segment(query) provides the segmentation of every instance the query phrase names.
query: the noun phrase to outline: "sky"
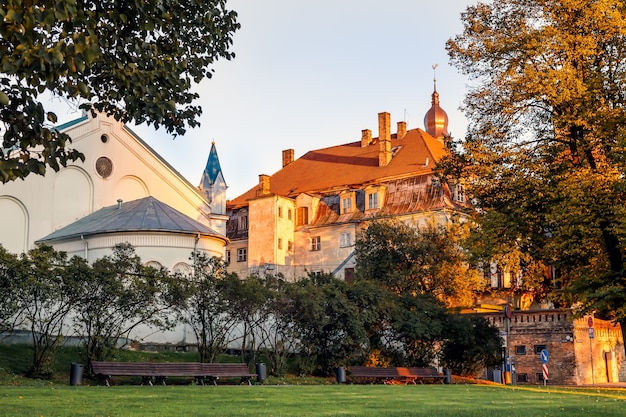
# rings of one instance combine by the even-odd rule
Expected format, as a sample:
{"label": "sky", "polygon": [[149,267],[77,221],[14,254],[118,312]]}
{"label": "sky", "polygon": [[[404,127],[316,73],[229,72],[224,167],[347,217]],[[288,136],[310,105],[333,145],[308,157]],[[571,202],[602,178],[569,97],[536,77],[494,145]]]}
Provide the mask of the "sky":
{"label": "sky", "polygon": [[462,31],[460,15],[471,2],[466,0],[247,0],[228,0],[228,7],[238,12],[241,29],[234,34],[232,50],[237,56],[231,61],[221,60],[214,65],[214,75],[197,86],[200,97],[196,104],[202,107],[201,126],[175,138],[163,131],[156,131],[148,125],[130,127],[191,183],[198,186],[213,140],[216,147],[227,186],[227,198],[232,199],[256,185],[260,174],[271,175],[282,168],[282,150],[294,148],[296,159],[308,151],[361,140],[362,129],[370,129],[377,136],[377,113],[385,111],[391,113],[392,133],[398,121],[406,120],[408,129],[423,128],[423,117],[430,107],[433,88],[433,65],[437,64],[436,77],[441,106],[449,115],[449,131],[454,137],[463,138],[468,123],[460,110],[466,89],[466,79],[449,65],[444,42]]}

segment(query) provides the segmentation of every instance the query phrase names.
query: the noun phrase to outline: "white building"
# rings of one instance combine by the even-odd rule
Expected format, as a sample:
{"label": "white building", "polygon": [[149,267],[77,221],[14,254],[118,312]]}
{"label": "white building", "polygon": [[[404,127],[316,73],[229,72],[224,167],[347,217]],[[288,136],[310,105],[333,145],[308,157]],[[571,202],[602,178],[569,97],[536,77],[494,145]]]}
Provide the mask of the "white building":
{"label": "white building", "polygon": [[[225,236],[226,231],[225,198],[226,186],[215,148],[213,143],[199,187],[192,185],[179,173],[125,125],[103,115],[95,117],[86,116],[57,127],[73,138],[70,146],[84,154],[85,162],[77,161],[56,172],[49,168],[44,176],[32,174],[26,178],[0,185],[0,244],[9,251],[18,254],[29,250],[42,243],[49,244],[60,250],[86,258],[90,262],[110,253],[115,244],[128,242],[133,245],[144,263],[167,268],[171,270],[191,271],[191,255],[196,250],[211,256],[223,256],[228,240]],[[173,334],[167,337],[175,341],[185,336]]]}

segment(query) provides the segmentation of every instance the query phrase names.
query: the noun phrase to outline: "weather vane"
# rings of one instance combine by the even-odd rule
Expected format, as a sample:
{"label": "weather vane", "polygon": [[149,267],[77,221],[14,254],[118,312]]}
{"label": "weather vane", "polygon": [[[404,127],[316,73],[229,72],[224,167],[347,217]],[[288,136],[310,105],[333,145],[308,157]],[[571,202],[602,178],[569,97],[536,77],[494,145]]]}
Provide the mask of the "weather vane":
{"label": "weather vane", "polygon": [[436,69],[438,66],[438,64],[434,64],[432,65],[433,73],[433,80],[435,87],[436,90]]}

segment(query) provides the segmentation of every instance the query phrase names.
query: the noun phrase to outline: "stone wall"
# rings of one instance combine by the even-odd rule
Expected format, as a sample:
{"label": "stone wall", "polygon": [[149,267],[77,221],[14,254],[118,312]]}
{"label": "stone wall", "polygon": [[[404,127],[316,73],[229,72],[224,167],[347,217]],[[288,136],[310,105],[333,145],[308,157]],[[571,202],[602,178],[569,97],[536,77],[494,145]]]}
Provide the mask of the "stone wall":
{"label": "stone wall", "polygon": [[509,348],[511,360],[515,367],[518,383],[543,384],[542,362],[540,353],[544,348],[549,352],[547,384],[566,385],[576,385],[625,381],[624,368],[624,344],[619,326],[603,320],[594,319],[594,337],[589,339],[589,328],[586,319],[575,319],[570,309],[552,309],[533,311],[514,311],[510,320],[510,328],[507,335],[506,322],[503,312],[480,314],[499,328],[505,344]]}

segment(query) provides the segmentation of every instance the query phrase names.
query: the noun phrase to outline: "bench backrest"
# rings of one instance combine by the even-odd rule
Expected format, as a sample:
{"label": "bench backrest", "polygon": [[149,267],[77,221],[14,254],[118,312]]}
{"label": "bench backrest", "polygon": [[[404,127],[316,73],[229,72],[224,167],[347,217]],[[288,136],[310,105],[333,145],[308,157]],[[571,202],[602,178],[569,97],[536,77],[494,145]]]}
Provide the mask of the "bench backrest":
{"label": "bench backrest", "polygon": [[432,367],[378,367],[356,366],[352,366],[350,369],[352,376],[357,377],[388,378],[396,378],[400,377],[407,378],[443,378],[442,374],[438,372],[436,368]]}
{"label": "bench backrest", "polygon": [[93,361],[92,368],[95,374],[110,376],[142,376],[146,377],[153,376],[157,377],[176,376],[215,377],[250,377],[257,375],[250,372],[247,364],[243,363],[229,363],[225,364],[211,363],[183,362],[174,363],[160,362],[103,362]]}
{"label": "bench backrest", "polygon": [[410,370],[410,372],[414,375],[421,378],[442,378],[445,376],[444,375],[438,372],[436,368],[432,367],[412,367],[408,369]]}
{"label": "bench backrest", "polygon": [[168,363],[164,362],[103,362],[93,361],[92,368],[95,374],[111,376],[191,376],[204,376],[202,364],[194,362]]}
{"label": "bench backrest", "polygon": [[226,363],[222,364],[214,363],[202,363],[204,373],[208,376],[219,377],[230,377],[228,376],[236,377],[240,376],[242,377],[255,376],[256,374],[251,373],[249,369],[247,364],[243,363]]}
{"label": "bench backrest", "polygon": [[352,366],[350,369],[352,376],[357,377],[387,378],[392,378],[400,376],[396,367],[376,367],[356,366]]}

